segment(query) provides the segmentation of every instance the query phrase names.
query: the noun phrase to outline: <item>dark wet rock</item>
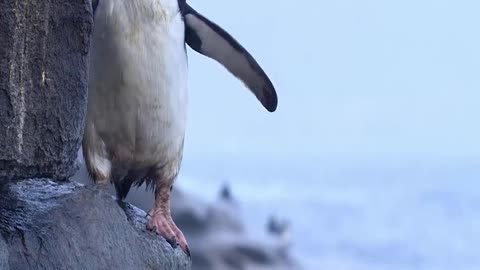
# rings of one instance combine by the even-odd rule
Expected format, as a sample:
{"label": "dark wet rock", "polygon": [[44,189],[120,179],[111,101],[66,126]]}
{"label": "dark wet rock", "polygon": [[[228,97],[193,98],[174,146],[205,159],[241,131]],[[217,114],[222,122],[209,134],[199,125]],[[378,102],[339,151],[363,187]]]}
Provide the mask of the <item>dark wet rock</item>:
{"label": "dark wet rock", "polygon": [[145,212],[126,203],[118,203],[113,197],[94,187],[86,187],[80,184],[68,182],[59,184],[46,179],[38,179],[6,184],[0,188],[0,269],[4,270],[6,261],[10,269],[161,269],[169,270],[190,269],[190,261],[178,246],[175,250],[161,237],[145,230]]}
{"label": "dark wet rock", "polygon": [[66,179],[76,171],[74,163],[81,141],[87,97],[88,65],[88,55],[93,22],[90,0],[9,0],[0,2],[0,182],[10,179],[20,179],[38,177],[46,177],[56,179]]}

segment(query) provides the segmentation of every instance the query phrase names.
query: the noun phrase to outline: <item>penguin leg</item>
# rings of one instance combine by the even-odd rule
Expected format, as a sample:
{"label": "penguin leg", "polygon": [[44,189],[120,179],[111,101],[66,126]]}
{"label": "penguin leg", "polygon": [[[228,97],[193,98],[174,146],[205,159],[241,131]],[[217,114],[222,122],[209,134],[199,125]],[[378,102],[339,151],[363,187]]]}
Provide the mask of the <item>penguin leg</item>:
{"label": "penguin leg", "polygon": [[153,208],[149,211],[148,216],[149,217],[147,225],[147,229],[155,232],[163,236],[172,246],[174,248],[179,244],[183,250],[189,257],[191,256],[189,248],[186,239],[180,229],[176,225],[173,220],[171,216],[170,205],[170,197],[173,181],[168,181],[168,184],[162,183],[156,185],[155,190],[155,203]]}
{"label": "penguin leg", "polygon": [[84,136],[82,142],[82,150],[85,162],[86,167],[89,174],[96,184],[98,184],[103,187],[107,186],[108,183],[111,176],[111,168],[112,170],[111,162],[107,153],[105,144],[96,131],[95,126],[91,123],[87,123],[85,129]]}

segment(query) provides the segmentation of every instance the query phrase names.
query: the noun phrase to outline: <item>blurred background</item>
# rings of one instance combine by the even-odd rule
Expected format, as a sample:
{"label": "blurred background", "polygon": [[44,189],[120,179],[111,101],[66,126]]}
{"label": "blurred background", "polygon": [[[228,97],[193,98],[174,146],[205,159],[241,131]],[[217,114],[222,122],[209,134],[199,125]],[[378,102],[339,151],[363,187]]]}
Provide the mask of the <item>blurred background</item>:
{"label": "blurred background", "polygon": [[480,185],[480,129],[478,122],[480,111],[480,2],[463,0],[405,1],[356,0],[256,1],[189,0],[193,7],[229,31],[251,52],[273,81],[279,96],[278,112],[267,113],[250,93],[218,64],[189,50],[190,72],[190,110],[183,171],[177,184],[208,198],[216,194],[219,186],[227,180],[243,206],[243,214],[251,228],[259,228],[272,213],[290,221],[293,252],[307,269],[480,269]]}
{"label": "blurred background", "polygon": [[245,87],[218,64],[189,50],[190,80],[190,109],[183,168],[177,184],[181,189],[214,204],[220,188],[227,183],[241,208],[241,215],[250,234],[255,238],[263,238],[271,215],[279,219],[280,232],[294,258],[306,269],[366,270],[385,269],[473,269],[480,269],[480,184],[480,128],[477,121],[480,111],[480,2],[462,0],[406,1],[354,0],[259,1],[189,0],[192,6],[230,32],[251,52],[273,81],[279,96],[278,112],[268,113]]}
{"label": "blurred background", "polygon": [[191,159],[226,156],[251,158],[255,155],[263,161],[274,158],[311,160],[316,157],[365,158],[401,157],[410,160],[429,160],[443,158],[464,158],[472,160],[480,153],[478,118],[480,79],[480,38],[478,34],[480,2],[474,1],[403,1],[399,3],[387,3],[383,1],[305,1],[296,3],[277,1],[191,1],[191,5],[232,33],[256,58],[274,82],[280,97],[278,111],[272,114],[267,113],[244,87],[218,64],[189,50],[191,91],[189,129],[186,152],[186,157]]}

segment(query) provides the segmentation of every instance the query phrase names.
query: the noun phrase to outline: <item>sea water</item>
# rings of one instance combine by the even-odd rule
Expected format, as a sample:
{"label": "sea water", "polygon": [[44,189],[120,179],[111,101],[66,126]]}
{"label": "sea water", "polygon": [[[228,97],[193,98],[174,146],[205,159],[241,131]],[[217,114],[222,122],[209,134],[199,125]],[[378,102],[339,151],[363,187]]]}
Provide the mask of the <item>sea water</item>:
{"label": "sea water", "polygon": [[333,269],[338,270],[418,269],[425,270],[480,270],[480,161],[474,158],[412,161],[408,159],[348,159],[264,160],[243,160],[232,158],[205,160],[186,160],[179,184],[188,190],[213,200],[224,183],[228,183],[235,199],[239,201],[249,230],[260,237],[266,233],[267,220],[272,215],[289,220],[289,240],[293,254],[307,270]]}

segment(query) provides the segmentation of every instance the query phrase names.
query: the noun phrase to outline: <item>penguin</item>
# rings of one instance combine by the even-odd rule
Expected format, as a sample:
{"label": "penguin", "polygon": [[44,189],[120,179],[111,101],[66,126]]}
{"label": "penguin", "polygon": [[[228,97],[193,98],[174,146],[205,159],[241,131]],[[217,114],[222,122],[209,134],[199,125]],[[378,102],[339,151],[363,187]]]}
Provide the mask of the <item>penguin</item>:
{"label": "penguin", "polygon": [[189,257],[190,252],[187,242],[181,230],[175,225],[170,213],[170,193],[179,172],[183,154],[184,139],[186,130],[188,97],[187,82],[188,63],[187,58],[187,45],[196,52],[214,60],[222,65],[233,75],[242,81],[268,111],[273,112],[277,109],[277,94],[272,82],[251,54],[225,30],[199,13],[183,0],[93,0],[94,26],[91,43],[87,110],[82,147],[87,170],[97,185],[114,184],[120,202],[126,197],[132,185],[139,187],[144,183],[155,193],[155,201],[148,214],[147,229],[161,235],[175,248],[178,244]]}

